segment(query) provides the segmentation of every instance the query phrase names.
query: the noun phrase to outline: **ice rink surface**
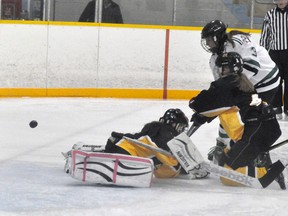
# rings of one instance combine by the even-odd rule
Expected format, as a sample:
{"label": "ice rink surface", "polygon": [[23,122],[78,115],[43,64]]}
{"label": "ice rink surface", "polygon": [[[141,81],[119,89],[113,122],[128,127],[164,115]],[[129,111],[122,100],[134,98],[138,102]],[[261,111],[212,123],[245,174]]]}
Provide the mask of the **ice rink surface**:
{"label": "ice rink surface", "polygon": [[[0,129],[0,215],[58,216],[99,216],[179,216],[242,215],[281,216],[288,215],[288,191],[281,190],[277,184],[273,182],[267,189],[256,189],[245,187],[231,187],[222,185],[217,177],[211,176],[207,179],[197,180],[171,179],[162,180],[153,178],[152,188],[134,188],[85,184],[72,178],[63,172],[64,160],[61,154],[62,151],[68,151],[74,143],[81,141],[88,144],[105,145],[107,139],[112,131],[125,132],[138,132],[147,122],[159,119],[168,108],[181,108],[190,119],[192,112],[188,106],[188,101],[182,100],[174,101],[148,100],[108,99],[82,98],[19,98],[17,99],[0,99]],[[203,125],[191,137],[205,158],[210,147],[214,145],[218,130],[218,119],[211,123]],[[288,160],[288,145],[271,151],[273,161],[280,158]],[[280,121],[283,134],[278,142],[288,138],[288,122]],[[32,129],[28,126],[31,120],[37,120],[39,124],[36,128]],[[288,173],[286,169],[284,173],[287,179]]]}

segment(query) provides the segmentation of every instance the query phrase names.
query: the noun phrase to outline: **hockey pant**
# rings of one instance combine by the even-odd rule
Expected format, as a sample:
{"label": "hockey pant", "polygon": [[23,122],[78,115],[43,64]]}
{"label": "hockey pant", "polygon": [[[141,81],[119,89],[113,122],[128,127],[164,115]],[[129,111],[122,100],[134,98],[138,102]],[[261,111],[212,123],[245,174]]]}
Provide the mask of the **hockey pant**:
{"label": "hockey pant", "polygon": [[221,164],[226,164],[236,171],[239,167],[243,167],[251,165],[254,160],[261,153],[267,151],[270,146],[280,137],[281,133],[280,127],[276,119],[271,119],[273,120],[258,122],[246,123],[243,135],[241,139],[235,143],[227,153],[228,154],[223,154],[223,158],[221,160]]}

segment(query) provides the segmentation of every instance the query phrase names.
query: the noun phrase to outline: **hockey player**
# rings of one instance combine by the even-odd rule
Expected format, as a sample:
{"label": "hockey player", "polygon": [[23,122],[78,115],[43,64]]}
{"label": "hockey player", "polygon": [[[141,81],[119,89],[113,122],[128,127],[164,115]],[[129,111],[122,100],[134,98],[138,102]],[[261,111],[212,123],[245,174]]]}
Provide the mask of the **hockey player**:
{"label": "hockey player", "polygon": [[[205,25],[201,33],[201,46],[207,51],[212,53],[209,63],[215,80],[217,80],[220,76],[222,69],[218,67],[215,63],[218,56],[225,52],[236,52],[240,54],[244,62],[243,70],[242,74],[244,74],[254,86],[256,91],[261,99],[271,105],[280,83],[280,77],[278,68],[275,63],[274,63],[265,49],[252,41],[250,34],[243,32],[234,30],[226,33],[227,27],[221,20],[213,20]],[[212,148],[207,159],[212,160],[214,155],[224,147],[228,145],[229,147],[230,140],[222,126],[220,124],[216,147]],[[259,156],[261,161],[266,161],[268,166],[272,163],[270,157],[269,153],[264,153]],[[283,179],[283,176],[278,177]]]}
{"label": "hockey player", "polygon": [[[182,132],[189,127],[189,121],[185,114],[180,109],[176,108],[177,109],[168,109],[161,118],[160,116],[159,121],[155,121],[145,124],[141,131],[138,133],[130,134],[132,133],[126,133],[112,132],[110,138],[108,139],[104,149],[100,150],[102,152],[107,153],[128,155],[146,158],[151,158],[154,163],[154,173],[155,177],[160,178],[170,178],[178,176],[180,172],[181,168],[178,162],[172,155],[170,156],[165,155],[143,146],[137,145],[136,141],[158,148],[170,151],[166,143]],[[100,152],[92,145],[74,144],[73,149],[84,151],[93,152]],[[125,139],[125,137],[131,138],[129,140]],[[70,171],[66,169],[67,174]]]}
{"label": "hockey player", "polygon": [[273,62],[266,49],[253,42],[250,34],[243,32],[234,30],[227,33],[226,30],[226,25],[222,21],[214,20],[205,25],[201,33],[201,44],[204,49],[212,54],[209,64],[214,76],[215,80],[219,78],[221,70],[215,63],[218,56],[223,53],[231,52],[235,52],[239,53],[242,58],[244,63],[242,75],[243,74],[246,76],[254,86],[257,92],[263,100],[270,104],[271,103],[279,85],[280,81],[279,70],[275,63]]}
{"label": "hockey player", "polygon": [[[219,165],[223,165],[248,175],[254,173],[254,177],[262,177],[266,172],[264,167],[258,168],[256,174],[254,161],[258,155],[267,150],[281,135],[281,131],[274,111],[272,107],[262,100],[256,92],[254,86],[243,73],[245,65],[240,55],[234,52],[219,54],[214,64],[221,69],[218,74],[219,78],[211,84],[209,89],[201,91],[197,97],[191,99],[189,105],[195,112],[190,120],[199,125],[211,121],[214,117],[219,116],[220,122],[229,136],[235,143],[217,156]],[[236,184],[226,179],[222,179],[223,183],[230,184]]]}
{"label": "hockey player", "polygon": [[154,164],[155,168],[154,175],[159,178],[165,178],[176,177],[180,172],[180,166],[178,162],[174,157],[170,157],[162,154],[161,153],[157,153],[144,147],[138,146],[124,139],[123,141],[123,136],[138,140],[147,144],[155,146],[165,150],[170,151],[166,143],[189,127],[189,122],[187,116],[179,109],[168,109],[164,114],[158,121],[154,121],[146,124],[139,133],[132,134],[126,133],[126,134],[114,132],[111,133],[111,136],[108,140],[105,148],[105,152],[110,153],[115,153],[128,154],[133,156],[144,157],[148,157],[153,159]]}

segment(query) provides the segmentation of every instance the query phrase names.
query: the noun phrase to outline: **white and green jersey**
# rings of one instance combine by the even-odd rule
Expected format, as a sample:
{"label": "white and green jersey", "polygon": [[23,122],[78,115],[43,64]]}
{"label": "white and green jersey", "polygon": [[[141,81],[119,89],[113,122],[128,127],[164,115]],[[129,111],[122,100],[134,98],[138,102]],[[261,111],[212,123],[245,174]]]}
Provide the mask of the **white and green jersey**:
{"label": "white and green jersey", "polygon": [[[244,68],[242,73],[245,74],[255,87],[256,91],[259,93],[265,92],[271,90],[279,86],[280,81],[279,72],[278,68],[274,62],[270,57],[267,51],[264,47],[258,45],[252,42],[249,36],[242,34],[238,34],[231,37],[234,42],[234,47],[230,42],[226,41],[224,48],[224,52],[236,52],[240,54],[243,59],[244,63]],[[212,54],[210,61],[210,66],[212,70],[215,80],[219,79],[219,72],[221,72],[221,68],[218,67],[214,64],[218,56],[217,54]]]}

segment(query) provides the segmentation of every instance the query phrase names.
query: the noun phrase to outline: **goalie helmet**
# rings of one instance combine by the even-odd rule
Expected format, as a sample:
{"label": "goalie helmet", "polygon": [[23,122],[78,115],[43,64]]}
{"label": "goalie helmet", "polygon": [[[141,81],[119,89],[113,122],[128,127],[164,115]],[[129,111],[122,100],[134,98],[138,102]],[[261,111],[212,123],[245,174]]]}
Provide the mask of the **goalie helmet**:
{"label": "goalie helmet", "polygon": [[223,46],[226,39],[226,31],[227,27],[222,21],[218,20],[213,20],[206,24],[202,30],[201,35],[201,44],[205,51],[209,52],[220,54],[223,50]]}
{"label": "goalie helmet", "polygon": [[227,52],[229,53],[224,53],[218,56],[215,63],[216,65],[217,66],[222,68],[222,71],[221,75],[223,76],[231,74],[240,74],[243,70],[243,60],[239,53],[233,52]]}
{"label": "goalie helmet", "polygon": [[161,122],[165,124],[171,125],[178,133],[179,134],[185,131],[185,130],[189,125],[189,121],[185,114],[184,115],[183,111],[177,108],[175,109],[171,108],[170,110],[169,108],[159,120],[159,122]]}

